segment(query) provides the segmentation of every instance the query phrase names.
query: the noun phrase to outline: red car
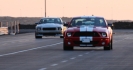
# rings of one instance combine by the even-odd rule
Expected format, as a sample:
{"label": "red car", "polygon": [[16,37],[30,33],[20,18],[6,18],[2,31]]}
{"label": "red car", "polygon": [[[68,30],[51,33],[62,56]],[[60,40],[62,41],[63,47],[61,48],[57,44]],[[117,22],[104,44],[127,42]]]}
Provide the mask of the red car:
{"label": "red car", "polygon": [[106,20],[102,17],[96,16],[81,16],[77,17],[73,17],[71,21],[67,24],[65,24],[63,25],[68,27],[68,28],[65,32],[64,30],[63,36],[64,34],[63,49],[66,50],[74,50],[72,49],[76,46],[85,47],[104,47],[104,50],[112,50],[113,46],[112,48],[113,35],[113,31],[111,27],[112,25],[113,24],[108,24]]}

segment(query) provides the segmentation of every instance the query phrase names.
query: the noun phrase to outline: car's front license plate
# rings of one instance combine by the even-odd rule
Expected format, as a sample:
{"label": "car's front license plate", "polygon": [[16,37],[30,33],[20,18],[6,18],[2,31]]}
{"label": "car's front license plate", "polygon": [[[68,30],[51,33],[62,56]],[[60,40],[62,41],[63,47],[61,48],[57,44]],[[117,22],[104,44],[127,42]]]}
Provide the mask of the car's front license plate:
{"label": "car's front license plate", "polygon": [[90,39],[88,38],[84,39],[81,41],[84,43],[90,43]]}

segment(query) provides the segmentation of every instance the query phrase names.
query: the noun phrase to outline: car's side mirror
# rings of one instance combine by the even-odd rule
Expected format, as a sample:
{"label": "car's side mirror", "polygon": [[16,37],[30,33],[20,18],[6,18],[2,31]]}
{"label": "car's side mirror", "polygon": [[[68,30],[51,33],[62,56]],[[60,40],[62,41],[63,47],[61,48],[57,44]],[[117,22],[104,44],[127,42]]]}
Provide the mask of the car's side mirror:
{"label": "car's side mirror", "polygon": [[35,23],[36,25],[40,23]]}
{"label": "car's side mirror", "polygon": [[70,22],[67,22],[63,25],[69,27]]}
{"label": "car's side mirror", "polygon": [[114,27],[113,22],[112,24],[109,24],[107,25],[113,29]]}
{"label": "car's side mirror", "polygon": [[63,26],[68,26],[68,24],[63,24]]}
{"label": "car's side mirror", "polygon": [[63,22],[63,24],[66,24],[66,22]]}

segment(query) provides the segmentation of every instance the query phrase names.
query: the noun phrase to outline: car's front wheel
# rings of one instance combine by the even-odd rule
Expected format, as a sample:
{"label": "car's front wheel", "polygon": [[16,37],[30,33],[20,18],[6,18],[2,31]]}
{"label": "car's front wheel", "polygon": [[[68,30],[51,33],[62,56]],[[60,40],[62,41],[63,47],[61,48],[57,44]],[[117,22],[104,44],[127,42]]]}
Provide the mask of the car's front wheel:
{"label": "car's front wheel", "polygon": [[104,50],[112,50],[113,49],[112,44],[112,39],[109,44],[106,46],[104,46]]}
{"label": "car's front wheel", "polygon": [[60,36],[60,38],[65,38],[62,36]]}
{"label": "car's front wheel", "polygon": [[63,50],[73,50],[75,48],[72,46],[66,46],[63,42]]}
{"label": "car's front wheel", "polygon": [[36,39],[41,38],[43,37],[41,36],[35,36]]}
{"label": "car's front wheel", "polygon": [[35,37],[36,39],[41,38],[43,37],[41,36],[37,36],[37,33],[35,31]]}

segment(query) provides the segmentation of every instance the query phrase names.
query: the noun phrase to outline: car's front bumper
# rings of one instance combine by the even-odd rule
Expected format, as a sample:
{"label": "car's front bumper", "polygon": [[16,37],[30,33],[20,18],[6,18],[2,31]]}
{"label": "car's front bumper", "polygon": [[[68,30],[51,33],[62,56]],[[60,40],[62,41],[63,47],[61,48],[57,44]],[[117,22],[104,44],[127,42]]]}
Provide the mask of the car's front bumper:
{"label": "car's front bumper", "polygon": [[36,31],[35,34],[37,36],[51,36],[62,35],[62,31],[60,30],[53,30],[49,31]]}
{"label": "car's front bumper", "polygon": [[83,47],[81,46],[85,47],[89,47],[102,46],[106,46],[110,43],[110,39],[108,38],[94,37],[93,40],[87,43],[85,43],[79,40],[79,37],[72,37],[68,38],[70,37],[66,37],[65,36],[64,41],[65,46],[78,46]]}

